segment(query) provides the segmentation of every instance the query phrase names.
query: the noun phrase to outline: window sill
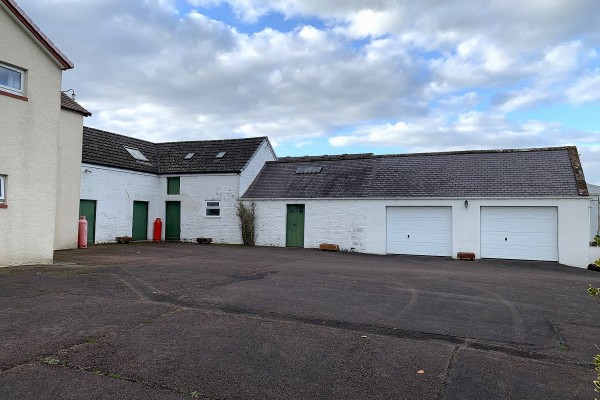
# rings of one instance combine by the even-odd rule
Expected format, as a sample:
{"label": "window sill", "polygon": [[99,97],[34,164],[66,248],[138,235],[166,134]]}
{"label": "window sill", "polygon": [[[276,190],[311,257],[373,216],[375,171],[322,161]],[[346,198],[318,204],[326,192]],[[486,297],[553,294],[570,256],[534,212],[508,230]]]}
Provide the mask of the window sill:
{"label": "window sill", "polygon": [[4,209],[8,208],[8,204],[4,203],[0,203],[0,209]]}
{"label": "window sill", "polygon": [[25,101],[28,101],[28,98],[24,96],[20,95],[5,91],[1,89],[0,90],[0,95],[2,95],[13,98]]}
{"label": "window sill", "polygon": [[221,216],[205,216],[205,218],[214,219],[221,218]]}

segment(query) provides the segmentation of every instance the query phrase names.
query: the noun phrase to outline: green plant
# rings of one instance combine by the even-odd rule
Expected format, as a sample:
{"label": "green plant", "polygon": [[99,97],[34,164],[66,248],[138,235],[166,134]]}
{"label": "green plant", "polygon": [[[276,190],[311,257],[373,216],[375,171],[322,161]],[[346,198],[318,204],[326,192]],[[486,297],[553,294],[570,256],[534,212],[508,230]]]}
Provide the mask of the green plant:
{"label": "green plant", "polygon": [[593,244],[596,246],[600,246],[600,235],[595,235],[593,239]]}
{"label": "green plant", "polygon": [[240,225],[243,244],[249,246],[254,246],[256,242],[256,231],[255,227],[256,223],[256,204],[252,201],[248,206],[243,202],[238,200],[236,204],[236,208],[237,214],[240,220]]}
{"label": "green plant", "polygon": [[51,357],[47,357],[43,359],[42,362],[48,365],[54,366],[62,364],[63,363],[59,360],[55,358]]}

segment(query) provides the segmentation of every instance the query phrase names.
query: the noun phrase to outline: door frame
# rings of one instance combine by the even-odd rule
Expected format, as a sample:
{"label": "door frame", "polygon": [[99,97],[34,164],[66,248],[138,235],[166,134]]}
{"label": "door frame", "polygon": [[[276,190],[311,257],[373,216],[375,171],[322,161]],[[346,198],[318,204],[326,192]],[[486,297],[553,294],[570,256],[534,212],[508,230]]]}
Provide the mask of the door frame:
{"label": "door frame", "polygon": [[[132,225],[132,238],[135,240],[148,240],[148,236],[149,216],[149,201],[135,200],[133,202]],[[134,230],[135,228],[136,207],[136,203],[146,204],[145,205],[145,229],[144,238],[142,239],[136,239]]]}
{"label": "door frame", "polygon": [[[87,225],[87,229],[88,235],[86,239],[87,245],[91,245],[95,244],[96,233],[97,215],[97,200],[87,199],[80,199],[79,208],[79,216],[82,216],[81,207],[81,202],[89,202],[93,203],[94,207],[93,209],[94,213],[93,218],[93,224],[90,224],[90,220],[86,217]],[[92,239],[90,242],[90,228],[92,233]]]}
{"label": "door frame", "polygon": [[[305,224],[306,220],[305,215],[305,211],[306,209],[305,204],[286,204],[286,236],[285,243],[286,247],[291,247],[304,248],[305,240]],[[299,209],[297,210],[302,210],[300,214],[302,215],[302,225],[301,240],[301,244],[299,243],[292,244],[291,239],[289,234],[290,228],[290,209],[294,207]]]}
{"label": "door frame", "polygon": [[[165,241],[180,241],[181,239],[181,201],[166,201],[165,204]],[[168,232],[167,228],[169,224],[170,219],[168,217],[168,206],[170,203],[173,204],[178,204],[179,211],[178,232],[178,237],[176,238],[173,237],[169,238],[167,236],[167,232]]]}

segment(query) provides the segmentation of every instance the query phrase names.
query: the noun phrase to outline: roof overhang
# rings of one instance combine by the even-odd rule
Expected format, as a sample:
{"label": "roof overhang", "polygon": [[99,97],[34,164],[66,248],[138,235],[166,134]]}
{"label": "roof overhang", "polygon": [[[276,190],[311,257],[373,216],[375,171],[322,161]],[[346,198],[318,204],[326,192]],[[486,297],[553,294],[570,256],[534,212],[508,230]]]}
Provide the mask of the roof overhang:
{"label": "roof overhang", "polygon": [[63,70],[72,69],[74,65],[54,44],[26,14],[17,4],[14,0],[0,0],[0,6],[7,11],[10,16],[18,23]]}

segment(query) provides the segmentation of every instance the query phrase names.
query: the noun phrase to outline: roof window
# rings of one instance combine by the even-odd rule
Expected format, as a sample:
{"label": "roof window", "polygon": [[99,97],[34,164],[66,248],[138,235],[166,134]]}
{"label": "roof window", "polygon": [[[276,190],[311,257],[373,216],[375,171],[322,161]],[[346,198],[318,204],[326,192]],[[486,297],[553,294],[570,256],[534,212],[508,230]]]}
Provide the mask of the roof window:
{"label": "roof window", "polygon": [[221,151],[223,152],[219,152],[216,156],[215,158],[223,158],[226,153],[225,151]]}
{"label": "roof window", "polygon": [[188,153],[184,158],[185,160],[189,160],[193,158],[192,157],[196,154],[192,152],[190,153]]}
{"label": "roof window", "polygon": [[139,161],[141,161],[148,162],[149,160],[139,149],[131,147],[124,146],[124,147],[129,153],[132,157]]}
{"label": "roof window", "polygon": [[295,173],[298,174],[316,174],[321,173],[322,169],[322,167],[298,167]]}

